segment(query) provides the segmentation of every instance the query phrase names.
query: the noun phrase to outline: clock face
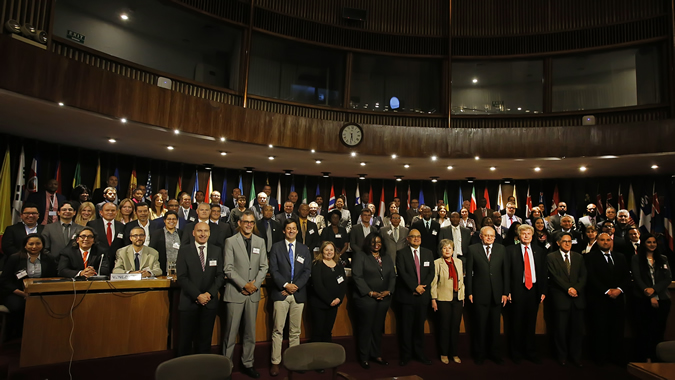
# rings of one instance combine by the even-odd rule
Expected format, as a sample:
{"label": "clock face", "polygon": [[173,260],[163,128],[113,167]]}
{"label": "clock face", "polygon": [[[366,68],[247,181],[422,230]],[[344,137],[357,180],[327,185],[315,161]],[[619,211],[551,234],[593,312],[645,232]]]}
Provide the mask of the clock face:
{"label": "clock face", "polygon": [[353,124],[349,124],[344,126],[341,130],[340,135],[341,141],[346,145],[352,147],[358,145],[362,141],[363,137],[363,132],[360,126]]}

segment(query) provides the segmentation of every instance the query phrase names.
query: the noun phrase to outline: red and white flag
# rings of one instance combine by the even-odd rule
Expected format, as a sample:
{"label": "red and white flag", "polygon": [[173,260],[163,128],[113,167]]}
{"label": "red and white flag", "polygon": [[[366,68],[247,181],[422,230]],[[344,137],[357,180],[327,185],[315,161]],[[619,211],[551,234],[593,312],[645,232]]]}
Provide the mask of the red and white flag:
{"label": "red and white flag", "polygon": [[551,207],[550,215],[557,215],[558,213],[557,209],[559,201],[559,195],[558,186],[556,183],[554,190]]}
{"label": "red and white flag", "polygon": [[652,218],[654,218],[658,213],[659,215],[661,211],[660,204],[657,192],[655,188],[655,182],[653,185],[652,211]]}
{"label": "red and white flag", "polygon": [[530,193],[530,185],[528,182],[528,187],[526,201],[526,211],[525,209],[526,214],[526,218],[529,218],[531,214],[533,207],[532,201]]}
{"label": "red and white flag", "polygon": [[474,213],[475,212],[477,208],[476,195],[475,188],[475,184],[472,189],[472,193],[471,195],[469,212],[472,213]]}
{"label": "red and white flag", "polygon": [[612,193],[610,192],[611,193],[607,193],[607,196],[605,204],[605,209],[611,208],[613,207],[610,201],[613,199]]}
{"label": "red and white flag", "polygon": [[378,214],[382,219],[385,215],[385,211],[386,209],[385,202],[385,196],[384,185],[382,188],[379,206],[379,210]]}
{"label": "red and white flag", "polygon": [[209,170],[209,175],[207,185],[205,192],[205,197],[210,203],[210,197],[213,190],[212,172],[210,171]]}
{"label": "red and white flag", "polygon": [[407,197],[407,209],[410,209],[411,193],[410,184],[408,184]]}
{"label": "red and white flag", "polygon": [[604,211],[601,194],[599,192],[596,197],[596,201],[597,211],[599,214],[600,215],[604,215]]}
{"label": "red and white flag", "polygon": [[484,196],[483,196],[486,201],[486,205],[485,208],[490,209],[491,209],[489,197],[487,186],[486,185],[484,192]]}
{"label": "red and white flag", "polygon": [[331,185],[330,195],[328,209],[329,212],[335,209],[336,198],[335,197],[334,188],[332,184]]}
{"label": "red and white flag", "polygon": [[23,196],[25,188],[25,159],[24,150],[22,146],[20,157],[16,179],[13,203],[12,223],[14,224],[21,221],[21,210],[23,202]]}

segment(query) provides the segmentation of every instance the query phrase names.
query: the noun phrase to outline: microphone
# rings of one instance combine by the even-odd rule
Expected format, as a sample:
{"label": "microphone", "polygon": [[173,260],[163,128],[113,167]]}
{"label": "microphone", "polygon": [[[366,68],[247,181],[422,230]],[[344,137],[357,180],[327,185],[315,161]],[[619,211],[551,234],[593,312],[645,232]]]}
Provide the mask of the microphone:
{"label": "microphone", "polygon": [[102,275],[100,275],[100,272],[103,261],[105,258],[105,253],[103,253],[100,259],[99,266],[98,265],[97,275],[89,277],[87,280],[90,281],[103,280],[107,280],[108,276]]}

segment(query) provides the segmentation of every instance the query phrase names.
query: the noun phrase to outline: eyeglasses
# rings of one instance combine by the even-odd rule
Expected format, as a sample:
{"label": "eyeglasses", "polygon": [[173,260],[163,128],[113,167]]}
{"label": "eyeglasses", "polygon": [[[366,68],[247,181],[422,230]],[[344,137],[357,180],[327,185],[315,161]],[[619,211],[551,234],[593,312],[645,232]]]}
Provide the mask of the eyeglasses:
{"label": "eyeglasses", "polygon": [[145,235],[146,234],[133,234],[135,235],[130,235],[131,238],[139,238],[143,237],[144,239]]}
{"label": "eyeglasses", "polygon": [[94,237],[94,235],[79,235],[78,237],[85,240],[88,239],[93,239]]}
{"label": "eyeglasses", "polygon": [[23,212],[23,215],[39,215],[39,212]]}
{"label": "eyeglasses", "polygon": [[408,238],[417,239],[421,238],[421,235],[409,235]]}
{"label": "eyeglasses", "polygon": [[572,243],[572,240],[561,240],[561,243]]}
{"label": "eyeglasses", "polygon": [[255,221],[248,221],[240,220],[240,223],[245,224],[255,224]]}

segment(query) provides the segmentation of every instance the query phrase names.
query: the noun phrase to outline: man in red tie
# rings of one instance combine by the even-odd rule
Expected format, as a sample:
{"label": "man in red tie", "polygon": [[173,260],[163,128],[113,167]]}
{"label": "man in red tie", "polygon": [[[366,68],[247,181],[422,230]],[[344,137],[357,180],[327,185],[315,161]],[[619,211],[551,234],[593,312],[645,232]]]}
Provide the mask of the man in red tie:
{"label": "man in red tie", "polygon": [[117,213],[117,207],[113,202],[109,202],[102,205],[99,213],[101,218],[88,222],[87,225],[95,230],[97,237],[97,243],[104,249],[112,254],[105,256],[109,261],[109,267],[114,269],[115,257],[115,253],[124,246],[124,225],[114,219]]}
{"label": "man in red tie", "polygon": [[60,253],[57,272],[59,276],[72,278],[82,276],[87,278],[99,274],[106,275],[110,272],[107,258],[102,255],[108,256],[107,251],[96,242],[96,233],[92,227],[84,227],[79,233],[76,238],[76,244],[65,247]]}
{"label": "man in red tie", "polygon": [[511,356],[513,361],[518,364],[523,358],[540,365],[541,361],[536,354],[535,335],[536,323],[539,306],[545,299],[547,290],[547,273],[546,252],[536,244],[531,245],[534,232],[533,227],[523,223],[518,229],[520,243],[507,247],[507,257],[509,261],[510,275],[510,293],[508,297],[511,306],[509,336]]}

